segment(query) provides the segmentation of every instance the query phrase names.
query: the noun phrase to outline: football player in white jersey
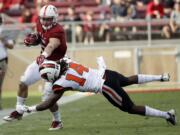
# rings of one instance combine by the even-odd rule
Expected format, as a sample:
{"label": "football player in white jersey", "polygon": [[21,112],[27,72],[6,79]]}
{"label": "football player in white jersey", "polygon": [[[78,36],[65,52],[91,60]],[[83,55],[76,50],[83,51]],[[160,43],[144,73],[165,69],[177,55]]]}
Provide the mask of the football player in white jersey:
{"label": "football player in white jersey", "polygon": [[150,75],[140,74],[127,77],[115,71],[110,70],[106,69],[106,66],[102,57],[98,57],[98,69],[94,69],[88,68],[82,65],[72,61],[68,62],[63,60],[58,64],[52,61],[44,62],[40,67],[40,71],[41,77],[47,81],[53,82],[53,88],[54,94],[47,100],[37,105],[28,107],[29,106],[24,106],[24,111],[29,112],[38,111],[42,111],[50,107],[55,104],[58,99],[60,99],[64,92],[68,90],[75,90],[83,92],[92,92],[96,93],[100,92],[110,103],[121,110],[130,114],[136,114],[144,116],[148,116],[159,117],[164,119],[173,125],[176,125],[175,111],[176,110],[172,109],[168,111],[164,111],[158,110],[148,106],[140,106],[135,104],[124,90],[123,87],[133,84],[138,84],[155,81],[169,81],[169,74],[157,75]]}

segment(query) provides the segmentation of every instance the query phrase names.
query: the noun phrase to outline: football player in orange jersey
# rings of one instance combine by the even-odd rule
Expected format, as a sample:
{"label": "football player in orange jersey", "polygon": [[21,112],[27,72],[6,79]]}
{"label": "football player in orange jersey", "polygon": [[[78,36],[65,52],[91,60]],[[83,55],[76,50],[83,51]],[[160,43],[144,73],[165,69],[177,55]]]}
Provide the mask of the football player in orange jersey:
{"label": "football player in orange jersey", "polygon": [[53,88],[54,94],[46,101],[34,106],[28,107],[24,105],[24,111],[29,112],[38,111],[42,111],[49,108],[55,104],[61,97],[65,91],[70,90],[74,90],[82,92],[87,92],[100,93],[113,105],[121,110],[130,114],[135,114],[144,116],[148,116],[159,117],[164,119],[173,125],[177,124],[176,123],[175,112],[174,108],[168,111],[163,111],[147,106],[140,106],[135,104],[130,98],[123,88],[123,87],[134,84],[138,84],[150,82],[155,81],[169,81],[169,74],[157,75],[150,75],[140,74],[127,77],[115,71],[110,70],[106,69],[105,63],[102,57],[97,58],[98,64],[98,69],[88,68],[82,65],[72,61],[67,62],[66,60],[61,60],[60,64],[52,61],[48,61],[43,63],[40,67],[40,73],[42,78],[49,82],[53,82]]}

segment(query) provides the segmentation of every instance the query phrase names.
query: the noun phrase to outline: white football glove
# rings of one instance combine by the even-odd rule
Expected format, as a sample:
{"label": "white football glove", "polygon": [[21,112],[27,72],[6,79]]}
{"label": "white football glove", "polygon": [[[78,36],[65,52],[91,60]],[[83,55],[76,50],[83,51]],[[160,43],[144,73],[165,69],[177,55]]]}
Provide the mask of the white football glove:
{"label": "white football glove", "polygon": [[96,58],[98,59],[96,60],[98,65],[98,69],[101,76],[103,77],[104,73],[106,69],[106,65],[103,57],[101,56]]}
{"label": "white football glove", "polygon": [[28,106],[24,105],[23,107],[23,111],[29,113],[35,112],[36,110],[36,106]]}
{"label": "white football glove", "polygon": [[106,69],[106,66],[103,56],[99,56],[101,57],[97,57],[98,70],[99,69]]}

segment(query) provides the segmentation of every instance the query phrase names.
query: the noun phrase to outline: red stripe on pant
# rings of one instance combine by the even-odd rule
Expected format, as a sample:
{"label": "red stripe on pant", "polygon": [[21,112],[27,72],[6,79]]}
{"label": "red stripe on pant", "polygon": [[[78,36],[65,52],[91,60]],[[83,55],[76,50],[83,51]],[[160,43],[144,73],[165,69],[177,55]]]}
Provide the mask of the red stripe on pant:
{"label": "red stripe on pant", "polygon": [[122,106],[122,98],[111,88],[105,85],[103,85],[102,90],[104,92],[116,103],[120,106]]}

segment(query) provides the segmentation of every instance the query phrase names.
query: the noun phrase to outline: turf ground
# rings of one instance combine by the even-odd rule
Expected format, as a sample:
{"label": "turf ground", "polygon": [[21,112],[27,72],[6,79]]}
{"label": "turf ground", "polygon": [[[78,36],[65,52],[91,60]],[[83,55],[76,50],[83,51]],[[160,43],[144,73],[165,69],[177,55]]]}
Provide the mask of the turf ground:
{"label": "turf ground", "polygon": [[[180,135],[180,122],[178,119],[178,125],[174,126],[168,125],[165,120],[158,118],[145,118],[140,116],[132,115],[122,112],[110,105],[103,96],[99,95],[95,95],[93,96],[87,97],[74,102],[66,104],[61,106],[61,110],[64,126],[64,130],[54,131],[49,131],[47,130],[50,125],[51,117],[48,111],[34,114],[24,118],[20,121],[16,122],[6,123],[0,126],[0,135]],[[160,92],[158,93],[148,93],[134,94],[130,94],[131,98],[138,104],[144,104],[163,110],[167,110],[171,108],[175,108],[178,115],[180,112],[180,92]],[[10,106],[15,102],[15,98],[6,97],[4,100],[4,106],[8,108]],[[32,104],[36,103],[40,101],[38,96],[32,96],[27,104]]]}

